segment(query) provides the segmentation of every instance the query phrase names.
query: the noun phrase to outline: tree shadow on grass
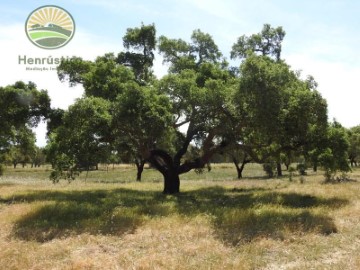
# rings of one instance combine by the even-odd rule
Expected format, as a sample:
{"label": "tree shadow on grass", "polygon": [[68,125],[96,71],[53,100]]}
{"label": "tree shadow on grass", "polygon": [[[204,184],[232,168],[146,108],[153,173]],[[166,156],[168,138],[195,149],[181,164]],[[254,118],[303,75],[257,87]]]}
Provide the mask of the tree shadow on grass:
{"label": "tree shadow on grass", "polygon": [[[177,205],[179,213],[186,215],[198,214],[205,213],[212,216],[213,227],[217,236],[226,243],[233,245],[238,245],[239,243],[248,242],[260,237],[265,237],[279,239],[284,239],[287,234],[319,233],[326,235],[337,232],[337,228],[332,218],[326,215],[328,209],[336,209],[346,205],[350,202],[346,199],[334,198],[322,198],[309,195],[303,195],[295,193],[283,193],[270,191],[256,190],[245,191],[247,189],[235,190],[227,190],[221,187],[212,187],[182,194],[177,197],[179,201]],[[320,214],[314,213],[313,208],[324,209],[324,211],[316,211],[325,214]]]}
{"label": "tree shadow on grass", "polygon": [[81,191],[62,192],[60,191],[53,192],[49,191],[35,191],[30,193],[13,196],[7,200],[1,199],[6,203],[23,203],[40,202],[40,204],[34,206],[34,210],[19,219],[16,223],[13,230],[14,236],[24,240],[34,240],[40,242],[45,242],[57,238],[65,237],[82,233],[110,235],[120,235],[124,233],[133,231],[144,222],[145,216],[143,212],[146,207],[147,202],[152,200],[154,194],[147,192],[139,192],[132,190],[120,189],[111,191],[105,190]]}
{"label": "tree shadow on grass", "polygon": [[13,231],[15,237],[25,240],[34,240],[40,242],[44,242],[54,239],[82,233],[109,235],[120,235],[131,232],[150,218],[164,216],[169,216],[175,213],[188,217],[204,214],[210,217],[216,235],[225,242],[234,245],[260,237],[267,237],[282,238],[286,232],[297,233],[304,233],[311,232],[325,234],[337,232],[336,226],[331,218],[325,215],[315,214],[310,210],[315,207],[330,209],[338,208],[348,204],[347,200],[336,198],[326,199],[312,196],[293,193],[281,193],[267,190],[241,189],[228,190],[222,187],[210,187],[182,193],[175,196],[163,195],[157,192],[125,189],[80,191],[34,191],[29,193],[16,195],[6,199],[0,199],[4,203],[36,203],[33,210],[19,219],[15,224]]}

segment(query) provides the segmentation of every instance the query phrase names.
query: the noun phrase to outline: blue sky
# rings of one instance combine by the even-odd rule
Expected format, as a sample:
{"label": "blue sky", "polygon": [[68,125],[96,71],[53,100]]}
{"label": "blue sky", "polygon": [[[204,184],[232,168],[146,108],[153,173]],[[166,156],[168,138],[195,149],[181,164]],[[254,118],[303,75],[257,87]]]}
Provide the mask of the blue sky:
{"label": "blue sky", "polygon": [[[1,47],[0,82],[1,86],[13,83],[17,80],[34,81],[40,88],[47,89],[52,99],[52,107],[67,108],[76,98],[81,96],[83,92],[81,87],[70,88],[65,84],[59,82],[55,72],[26,71],[24,66],[18,64],[18,55],[26,55],[30,57],[57,57],[78,55],[90,60],[107,52],[118,52],[122,50],[122,38],[127,28],[140,26],[141,22],[145,24],[155,23],[158,36],[163,35],[173,38],[188,40],[195,28],[211,34],[224,55],[228,57],[232,46],[240,35],[260,32],[264,23],[269,23],[273,26],[282,26],[286,32],[283,48],[282,58],[295,70],[302,70],[303,75],[313,75],[319,84],[319,91],[328,100],[329,119],[335,118],[347,128],[360,124],[360,115],[358,78],[360,74],[360,60],[358,49],[360,42],[360,1],[350,0],[305,0],[301,1],[281,0],[253,0],[249,1],[235,0],[214,1],[210,0],[155,0],[151,1],[109,0],[36,1],[18,0],[0,3],[0,43]],[[76,32],[72,41],[63,48],[51,51],[37,48],[27,40],[24,29],[25,21],[30,12],[43,5],[57,5],[69,11],[76,21]],[[165,74],[166,68],[158,57],[154,69],[158,76]],[[45,128],[42,124],[37,131],[39,145],[45,145],[44,132]]]}

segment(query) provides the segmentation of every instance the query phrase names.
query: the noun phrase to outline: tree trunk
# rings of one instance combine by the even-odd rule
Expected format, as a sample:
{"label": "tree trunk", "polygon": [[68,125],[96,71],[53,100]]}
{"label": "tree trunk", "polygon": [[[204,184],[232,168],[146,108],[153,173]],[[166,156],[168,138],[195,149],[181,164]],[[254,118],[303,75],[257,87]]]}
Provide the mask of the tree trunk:
{"label": "tree trunk", "polygon": [[241,179],[242,177],[242,171],[241,173],[237,158],[235,157],[232,158],[234,164],[237,171],[237,173],[238,177],[236,178]]}
{"label": "tree trunk", "polygon": [[248,163],[250,162],[248,162],[244,159],[241,165],[238,170],[238,179],[242,178],[242,173],[246,164]]}
{"label": "tree trunk", "polygon": [[291,164],[292,160],[291,150],[289,150],[286,152],[285,161],[284,159],[284,164],[286,168],[287,171],[289,171],[289,168]]}
{"label": "tree trunk", "polygon": [[285,163],[286,169],[288,172],[289,170],[290,163],[287,162]]}
{"label": "tree trunk", "polygon": [[237,178],[240,179],[242,178],[242,174],[243,168],[237,166]]}
{"label": "tree trunk", "polygon": [[148,159],[147,159],[153,167],[155,167],[164,177],[164,187],[163,194],[174,194],[180,192],[180,180],[179,175],[190,171],[193,169],[202,168],[208,163],[213,154],[217,152],[227,146],[227,143],[220,144],[217,148],[213,146],[213,140],[216,132],[210,132],[206,139],[204,141],[203,149],[203,153],[201,157],[193,159],[192,161],[186,161],[181,164],[181,159],[186,152],[189,144],[195,134],[189,135],[189,130],[193,129],[192,128],[190,123],[188,131],[187,137],[180,150],[175,154],[174,159],[165,151],[159,149],[151,150]]}
{"label": "tree trunk", "polygon": [[163,174],[164,178],[164,188],[163,193],[166,194],[175,194],[180,192],[180,180],[179,175],[173,167],[172,169],[167,171],[167,173]]}
{"label": "tree trunk", "polygon": [[209,172],[212,170],[212,169],[210,161],[209,164],[208,162],[206,166],[207,166],[208,173]]}
{"label": "tree trunk", "polygon": [[281,177],[282,176],[282,172],[281,163],[279,162],[277,162],[277,173],[278,177]]}
{"label": "tree trunk", "polygon": [[355,158],[350,158],[350,163],[352,168],[353,167],[357,166]]}
{"label": "tree trunk", "polygon": [[251,162],[252,160],[250,157],[249,159],[247,154],[245,154],[242,161],[241,166],[239,166],[239,163],[236,157],[233,156],[232,159],[233,157],[233,162],[235,165],[237,171],[238,179],[241,179],[242,177],[242,173],[246,164]]}
{"label": "tree trunk", "polygon": [[239,164],[238,160],[234,157],[233,158],[233,162],[236,168],[237,172],[237,178],[240,179],[242,178],[242,172],[245,166],[245,162],[243,161],[240,167]]}
{"label": "tree trunk", "polygon": [[135,164],[137,168],[137,174],[136,181],[139,181],[140,183],[142,174],[144,168],[145,162],[145,161],[141,159],[142,160],[135,160]]}
{"label": "tree trunk", "polygon": [[166,152],[162,150],[152,150],[150,156],[148,160],[152,166],[158,170],[164,177],[164,185],[163,194],[175,194],[180,192],[180,181],[178,167],[174,163],[172,157]]}
{"label": "tree trunk", "polygon": [[317,164],[318,163],[314,162],[313,167],[313,172],[317,172]]}

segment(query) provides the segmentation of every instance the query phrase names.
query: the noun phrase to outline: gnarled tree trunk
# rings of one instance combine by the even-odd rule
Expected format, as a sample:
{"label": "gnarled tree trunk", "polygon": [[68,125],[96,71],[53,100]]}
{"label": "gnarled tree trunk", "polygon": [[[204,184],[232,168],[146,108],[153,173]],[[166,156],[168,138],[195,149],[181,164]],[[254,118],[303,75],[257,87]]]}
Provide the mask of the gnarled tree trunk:
{"label": "gnarled tree trunk", "polygon": [[151,151],[150,156],[148,159],[151,164],[163,175],[164,179],[164,188],[163,193],[166,194],[174,194],[179,192],[180,190],[180,183],[179,174],[177,166],[174,166],[174,163],[172,158],[169,154],[164,151],[160,150],[155,150]]}
{"label": "gnarled tree trunk", "polygon": [[215,130],[209,132],[209,133],[204,141],[202,149],[202,156],[191,161],[186,161],[182,163],[181,159],[187,151],[187,149],[193,137],[196,133],[195,131],[189,132],[191,129],[191,124],[190,124],[187,136],[182,146],[174,156],[173,159],[166,151],[160,150],[154,150],[150,151],[149,157],[146,159],[164,176],[164,187],[163,194],[174,194],[180,192],[180,180],[179,175],[190,171],[197,168],[203,168],[209,161],[213,154],[217,152],[228,145],[224,142],[218,145],[213,145],[213,140],[215,136]]}

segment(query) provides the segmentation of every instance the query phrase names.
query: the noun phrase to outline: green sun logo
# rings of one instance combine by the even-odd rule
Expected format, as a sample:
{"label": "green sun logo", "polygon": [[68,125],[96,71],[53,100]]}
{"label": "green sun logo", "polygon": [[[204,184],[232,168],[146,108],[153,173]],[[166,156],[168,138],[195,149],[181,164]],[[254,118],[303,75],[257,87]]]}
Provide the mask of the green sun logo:
{"label": "green sun logo", "polygon": [[69,13],[64,9],[60,7],[56,6],[42,6],[31,12],[26,21],[25,26],[25,30],[28,37],[31,42],[35,45],[41,48],[46,49],[56,49],[66,45],[70,41],[74,35],[75,29],[75,23],[70,13]]}

